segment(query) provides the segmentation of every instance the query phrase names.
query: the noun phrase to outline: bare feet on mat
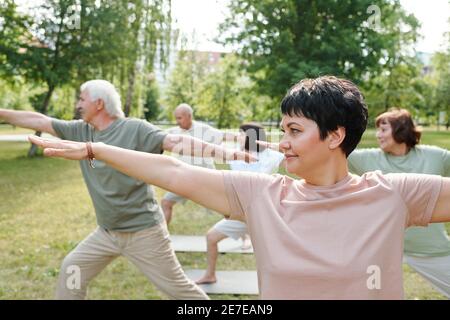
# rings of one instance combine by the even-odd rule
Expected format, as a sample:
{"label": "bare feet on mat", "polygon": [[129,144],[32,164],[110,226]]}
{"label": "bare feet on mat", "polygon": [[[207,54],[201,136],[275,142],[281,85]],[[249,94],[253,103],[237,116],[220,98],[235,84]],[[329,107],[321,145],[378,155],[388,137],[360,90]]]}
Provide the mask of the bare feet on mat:
{"label": "bare feet on mat", "polygon": [[241,238],[242,242],[242,244],[241,249],[244,250],[248,250],[252,248],[252,245],[251,240],[249,236],[250,235],[247,235]]}
{"label": "bare feet on mat", "polygon": [[218,282],[215,276],[203,276],[203,277],[195,281],[196,284],[210,284]]}

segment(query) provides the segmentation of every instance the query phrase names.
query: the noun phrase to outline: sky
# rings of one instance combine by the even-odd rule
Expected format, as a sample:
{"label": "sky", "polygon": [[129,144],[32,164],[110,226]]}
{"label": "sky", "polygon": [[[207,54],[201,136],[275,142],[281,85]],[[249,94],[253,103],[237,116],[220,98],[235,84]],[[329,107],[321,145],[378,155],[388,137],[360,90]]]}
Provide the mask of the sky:
{"label": "sky", "polygon": [[[198,50],[213,51],[229,51],[221,46],[216,44],[212,40],[217,33],[217,27],[224,19],[227,11],[226,6],[227,0],[172,0],[173,5],[172,10],[173,14],[178,26],[190,39],[192,34],[195,29],[195,38],[197,43],[193,44],[190,48],[194,48]],[[416,50],[431,53],[439,50],[443,43],[444,39],[441,35],[446,31],[450,31],[448,26],[447,20],[450,15],[450,4],[449,0],[400,0],[401,4],[405,8],[407,12],[414,14],[422,24],[420,32],[424,37],[417,42]]]}
{"label": "sky", "polygon": [[430,52],[438,51],[444,43],[443,32],[450,31],[449,28],[450,24],[448,24],[447,20],[450,16],[450,1],[446,0],[401,0],[402,5],[408,12],[413,13],[422,24],[420,32],[424,37],[418,43],[417,48],[416,46],[417,51]]}
{"label": "sky", "polygon": [[190,38],[194,31],[196,41],[193,45],[197,50],[214,51],[223,51],[224,49],[221,45],[214,43],[213,39],[217,34],[218,25],[224,20],[227,12],[226,4],[228,0],[172,0],[172,13],[177,25],[183,34]]}

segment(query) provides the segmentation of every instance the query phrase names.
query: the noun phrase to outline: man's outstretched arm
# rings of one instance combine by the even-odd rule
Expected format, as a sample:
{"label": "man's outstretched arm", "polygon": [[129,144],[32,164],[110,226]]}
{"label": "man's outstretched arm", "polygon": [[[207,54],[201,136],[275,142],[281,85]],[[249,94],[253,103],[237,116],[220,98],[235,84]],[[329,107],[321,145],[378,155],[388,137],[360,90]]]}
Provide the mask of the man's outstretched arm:
{"label": "man's outstretched arm", "polygon": [[21,111],[5,109],[0,109],[0,119],[1,119],[15,126],[31,129],[37,131],[45,132],[56,136],[56,132],[54,130],[52,126],[52,118],[49,117],[40,113],[27,111]]}
{"label": "man's outstretched arm", "polygon": [[[153,154],[120,148],[100,143],[92,143],[92,149],[95,159],[105,162],[109,166],[125,174],[148,183],[162,188],[190,199],[204,206],[221,213],[227,216],[230,211],[228,200],[226,196],[222,172],[218,171],[189,165],[169,156]],[[73,160],[81,160],[89,158],[86,143],[75,142],[63,140],[59,141],[39,138],[31,135],[28,140],[44,149],[44,156],[60,157]]]}
{"label": "man's outstretched arm", "polygon": [[214,158],[217,162],[222,163],[232,160],[243,160],[249,162],[258,160],[247,152],[234,149],[227,148],[219,145],[208,143],[202,140],[187,135],[169,134],[164,138],[162,147],[164,150],[179,154],[200,157]]}

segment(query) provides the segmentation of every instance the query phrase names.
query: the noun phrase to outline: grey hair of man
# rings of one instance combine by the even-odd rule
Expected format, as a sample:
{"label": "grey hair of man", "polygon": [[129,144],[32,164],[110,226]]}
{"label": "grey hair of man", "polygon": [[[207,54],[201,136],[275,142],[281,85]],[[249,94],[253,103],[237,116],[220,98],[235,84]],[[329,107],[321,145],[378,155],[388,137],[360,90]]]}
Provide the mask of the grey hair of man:
{"label": "grey hair of man", "polygon": [[185,103],[181,103],[176,107],[175,111],[181,111],[190,115],[191,117],[193,114],[193,110],[191,106],[189,104]]}
{"label": "grey hair of man", "polygon": [[122,112],[121,101],[120,96],[113,84],[105,80],[95,79],[96,80],[91,80],[84,83],[80,86],[80,90],[82,91],[86,90],[88,93],[91,100],[95,100],[100,99],[104,102],[105,109],[109,116],[113,118],[121,118],[125,117],[123,110]]}

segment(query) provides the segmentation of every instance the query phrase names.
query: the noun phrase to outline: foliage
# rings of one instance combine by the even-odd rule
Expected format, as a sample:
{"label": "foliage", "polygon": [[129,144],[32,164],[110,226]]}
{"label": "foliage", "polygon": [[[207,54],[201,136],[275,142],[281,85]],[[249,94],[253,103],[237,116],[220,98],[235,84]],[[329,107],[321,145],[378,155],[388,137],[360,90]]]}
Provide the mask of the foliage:
{"label": "foliage", "polygon": [[161,112],[161,109],[159,101],[159,90],[156,81],[151,81],[149,86],[146,91],[145,101],[143,106],[144,108],[144,116],[146,120],[150,122],[158,119],[159,116]]}
{"label": "foliage", "polygon": [[[406,15],[398,1],[378,0],[353,0],[339,1],[317,0],[231,0],[230,5],[231,15],[222,26],[223,36],[222,41],[239,46],[239,52],[249,63],[247,69],[258,83],[260,91],[279,99],[284,95],[287,89],[302,78],[328,74],[342,76],[360,82],[366,74],[378,73],[381,68],[380,61],[390,62],[399,52],[397,48],[414,42],[416,36],[417,20],[412,16]],[[374,15],[367,12],[372,5],[377,5],[380,15],[379,24],[373,25]]]}
{"label": "foliage", "polygon": [[53,91],[66,85],[77,85],[91,78],[104,78],[116,83],[120,90],[126,97],[126,103],[131,106],[136,82],[141,81],[144,86],[146,77],[136,78],[137,72],[147,74],[153,70],[154,63],[166,64],[167,45],[170,41],[170,13],[168,0],[123,0],[119,1],[107,0],[100,1],[90,0],[48,0],[30,7],[29,14],[19,13],[13,1],[8,1],[0,7],[4,23],[0,25],[0,59],[5,62],[0,66],[1,72],[5,75],[20,75],[27,81],[41,85],[45,84],[48,91],[44,99],[35,98],[43,103],[39,110],[45,113]]}
{"label": "foliage", "polygon": [[177,57],[174,68],[170,74],[165,96],[165,102],[167,106],[166,111],[166,115],[169,119],[173,118],[173,110],[181,103],[186,103],[194,107],[197,102],[197,92],[201,82],[205,80],[207,73],[211,72],[212,70],[208,63],[208,53],[189,50],[180,50]]}

